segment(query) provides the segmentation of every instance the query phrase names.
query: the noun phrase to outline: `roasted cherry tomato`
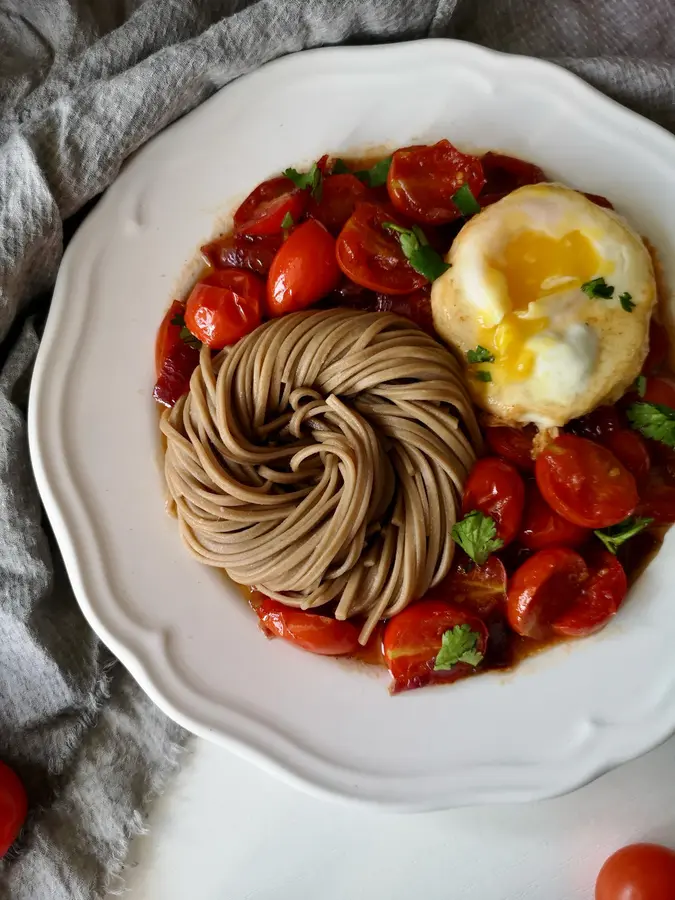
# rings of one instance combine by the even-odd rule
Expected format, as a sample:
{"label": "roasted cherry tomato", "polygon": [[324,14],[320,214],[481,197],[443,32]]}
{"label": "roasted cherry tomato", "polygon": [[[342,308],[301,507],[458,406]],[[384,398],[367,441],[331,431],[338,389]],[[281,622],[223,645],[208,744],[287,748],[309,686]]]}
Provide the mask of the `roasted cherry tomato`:
{"label": "roasted cherry tomato", "polygon": [[335,240],[320,222],[310,219],[294,229],[275,257],[270,270],[267,285],[267,302],[269,314],[276,316],[300,310],[313,305],[332,291],[339,283],[340,273],[335,257]]}
{"label": "roasted cherry tomato", "polygon": [[201,247],[201,251],[210,266],[215,269],[232,268],[242,268],[263,276],[267,275],[275,255],[283,242],[282,234],[259,237],[252,237],[242,234],[228,234],[213,241]]}
{"label": "roasted cherry tomato", "polygon": [[423,288],[409,294],[403,295],[376,294],[376,311],[391,312],[408,319],[436,338],[436,333],[434,329],[430,298],[428,289]]}
{"label": "roasted cherry tomato", "polygon": [[481,161],[486,182],[479,200],[481,207],[486,206],[497,201],[518,188],[528,185],[544,182],[548,180],[542,169],[535,165],[515,157],[490,151],[481,157]]}
{"label": "roasted cherry tomato", "polygon": [[0,761],[0,857],[4,856],[17,837],[25,820],[27,812],[27,796],[22,783],[17,774],[8,766]]}
{"label": "roasted cherry tomato", "polygon": [[507,614],[510,625],[520,635],[538,640],[544,640],[554,635],[552,622],[561,616],[572,599],[576,597],[588,576],[588,569],[582,557],[574,550],[564,547],[555,547],[542,550],[532,556],[517,569],[511,579],[507,599]]}
{"label": "roasted cherry tomato", "polygon": [[263,629],[268,635],[281,638],[295,644],[305,650],[320,655],[338,656],[353,653],[359,649],[359,630],[351,621],[339,621],[330,617],[289,607],[268,598],[264,597],[257,607],[256,611]]}
{"label": "roasted cherry tomato", "polygon": [[433,683],[448,683],[471,674],[475,671],[475,666],[465,662],[458,662],[449,669],[436,671],[434,665],[442,645],[443,634],[459,626],[467,626],[476,635],[475,650],[484,655],[487,647],[488,631],[481,619],[458,607],[441,600],[430,599],[413,604],[387,621],[384,632],[383,645],[385,660],[393,679],[392,693],[421,687]]}
{"label": "roasted cherry tomato", "polygon": [[595,900],[675,900],[675,851],[661,846],[643,843],[630,845],[619,850],[609,857],[601,869],[596,882],[595,893]]}
{"label": "roasted cherry tomato", "polygon": [[355,283],[369,289],[387,294],[407,294],[427,284],[427,279],[413,269],[404,254],[397,236],[383,227],[386,222],[402,224],[390,208],[365,201],[359,204],[339,235],[336,248],[337,260],[342,272]]}
{"label": "roasted cherry tomato", "polygon": [[614,209],[613,205],[605,196],[589,193],[585,193],[585,196],[590,200],[597,205],[601,207],[610,209]]}
{"label": "roasted cherry tomato", "polygon": [[666,525],[675,523],[675,485],[662,467],[655,467],[650,470],[646,483],[641,492],[640,502],[635,512],[637,516],[652,518],[655,525]]}
{"label": "roasted cherry tomato", "polygon": [[289,213],[295,223],[304,213],[309,198],[306,190],[296,188],[291,179],[281,176],[269,180],[257,186],[238,208],[233,217],[235,232],[256,236],[277,234],[281,232],[284,219]]}
{"label": "roasted cherry tomato", "polygon": [[533,447],[533,440],[537,433],[536,426],[528,425],[522,428],[498,426],[486,428],[484,433],[488,444],[494,454],[503,458],[524,471],[530,471],[534,468]]}
{"label": "roasted cherry tomato", "polygon": [[581,546],[590,535],[590,529],[573,524],[562,517],[551,508],[541,495],[536,483],[532,482],[527,486],[524,512],[519,540],[527,548],[533,550],[540,550],[547,547],[556,546],[576,547]]}
{"label": "roasted cherry tomato", "polygon": [[652,375],[658,372],[664,365],[668,357],[669,345],[668,335],[665,329],[662,325],[652,318],[650,323],[649,340],[649,350],[643,368],[644,375]]}
{"label": "roasted cherry tomato", "polygon": [[493,457],[485,457],[477,461],[470,472],[465,488],[462,504],[463,515],[476,509],[495,520],[497,536],[507,546],[517,535],[521,526],[524,504],[524,482],[516,468],[506,461]]}
{"label": "roasted cherry tomato", "polygon": [[157,373],[157,379],[153,392],[153,398],[167,407],[172,407],[183,394],[187,393],[191,376],[199,361],[199,350],[180,339],[181,325],[173,322],[176,317],[184,315],[185,308],[181,302],[174,301],[165,316],[157,335],[155,356]]}
{"label": "roasted cherry tomato", "polygon": [[259,277],[248,271],[236,269],[226,269],[213,272],[195,285],[186,303],[185,320],[187,328],[203,343],[216,350],[232,344],[255,329],[261,323],[265,289],[264,283]]}
{"label": "roasted cherry tomato", "polygon": [[553,631],[557,634],[569,637],[583,637],[594,633],[605,626],[610,618],[615,615],[624,599],[628,589],[626,574],[619,560],[607,550],[599,547],[594,549],[587,557],[589,576],[583,584],[580,591],[561,615],[552,622]]}
{"label": "roasted cherry tomato", "polygon": [[646,379],[645,391],[643,397],[636,398],[645,402],[664,405],[675,409],[675,382],[669,378],[653,376]]}
{"label": "roasted cherry tomato", "polygon": [[185,307],[180,301],[174,300],[163,320],[157,334],[155,348],[155,361],[156,375],[159,376],[165,359],[182,343],[180,336],[182,325],[177,320],[182,321],[184,317]]}
{"label": "roasted cherry tomato", "polygon": [[614,406],[599,406],[586,415],[572,421],[566,426],[566,430],[580,437],[588,438],[604,444],[611,433],[622,428],[622,419]]}
{"label": "roasted cherry tomato", "polygon": [[430,223],[446,223],[462,216],[462,212],[451,199],[463,185],[468,185],[474,197],[478,196],[485,183],[482,165],[478,157],[462,153],[446,140],[442,140],[433,145],[422,145],[402,148],[394,152],[388,174],[387,187],[392,202],[399,211],[414,221]]}
{"label": "roasted cherry tomato", "polygon": [[354,175],[345,173],[326,177],[323,182],[321,198],[319,202],[311,198],[308,207],[308,214],[312,217],[318,219],[332,234],[337,235],[354,212],[357,203],[366,200],[370,193],[368,188]]}
{"label": "roasted cherry tomato", "polygon": [[428,591],[424,600],[443,600],[457,605],[483,619],[489,616],[497,610],[505,607],[507,584],[507,574],[504,564],[498,557],[493,555],[481,566],[474,565],[465,554],[458,552],[451,573],[440,583]]}
{"label": "roasted cherry tomato", "polygon": [[544,498],[553,509],[569,521],[580,526],[599,529],[619,523],[633,512],[638,503],[638,494],[635,479],[625,468],[611,451],[599,444],[587,439],[568,434],[563,434],[550,443],[536,460],[535,473],[538,486]]}
{"label": "roasted cherry tomato", "polygon": [[645,440],[634,431],[623,428],[609,434],[604,443],[624,466],[635,478],[638,487],[645,483],[650,469],[650,458]]}

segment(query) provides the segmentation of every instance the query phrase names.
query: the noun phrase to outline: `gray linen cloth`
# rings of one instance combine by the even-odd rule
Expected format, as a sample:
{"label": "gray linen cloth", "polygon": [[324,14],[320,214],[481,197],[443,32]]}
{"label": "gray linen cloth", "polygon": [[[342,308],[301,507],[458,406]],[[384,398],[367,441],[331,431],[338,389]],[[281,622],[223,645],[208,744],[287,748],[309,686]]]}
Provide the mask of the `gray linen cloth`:
{"label": "gray linen cloth", "polygon": [[75,215],[113,181],[126,157],[164,127],[236,77],[277,56],[318,45],[450,36],[511,52],[543,56],[568,67],[621,102],[675,130],[675,6],[666,0],[375,0],[0,0],[0,555],[0,757],[16,767],[27,784],[32,813],[20,841],[0,867],[0,897],[16,900],[88,900],[102,896],[121,872],[129,838],[141,829],[144,811],[176,765],[185,735],[159,712],[89,630],[77,608],[41,509],[28,458],[25,418],[27,390],[44,314],[63,248]]}

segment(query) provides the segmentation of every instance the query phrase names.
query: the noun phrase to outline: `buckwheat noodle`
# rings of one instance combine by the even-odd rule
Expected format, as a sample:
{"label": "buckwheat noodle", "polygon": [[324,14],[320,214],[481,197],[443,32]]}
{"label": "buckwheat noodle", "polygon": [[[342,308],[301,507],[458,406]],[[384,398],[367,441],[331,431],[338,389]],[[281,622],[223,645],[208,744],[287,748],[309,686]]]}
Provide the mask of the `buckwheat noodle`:
{"label": "buckwheat noodle", "polygon": [[225,569],[234,582],[252,586],[287,605],[310,610],[333,602],[335,618],[363,617],[361,640],[364,644],[378,620],[398,612],[449,573],[454,547],[450,534],[456,519],[462,488],[481,438],[457,361],[441,345],[409,321],[392,314],[337,309],[292,314],[267,322],[232,347],[214,355],[204,346],[187,395],[161,417],[161,429],[166,437],[165,476],[185,544],[201,563]]}

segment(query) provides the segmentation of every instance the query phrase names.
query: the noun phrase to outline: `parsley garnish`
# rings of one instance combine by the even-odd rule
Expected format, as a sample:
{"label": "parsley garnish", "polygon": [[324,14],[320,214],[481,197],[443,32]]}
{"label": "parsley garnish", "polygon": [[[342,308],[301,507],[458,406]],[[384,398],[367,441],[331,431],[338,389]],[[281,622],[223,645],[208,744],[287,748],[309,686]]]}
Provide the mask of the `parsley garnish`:
{"label": "parsley garnish", "polygon": [[492,382],[492,375],[490,371],[484,370],[478,370],[474,372],[475,378],[479,381],[487,383]]}
{"label": "parsley garnish", "polygon": [[644,397],[646,389],[646,378],[643,374],[636,377],[634,384],[634,388],[640,397]]}
{"label": "parsley garnish", "polygon": [[489,555],[503,546],[503,541],[496,537],[496,525],[493,519],[477,510],[470,512],[459,522],[453,527],[451,535],[455,541],[477,565],[484,565]]}
{"label": "parsley garnish", "polygon": [[581,285],[581,290],[592,298],[596,298],[609,299],[613,297],[614,291],[614,287],[606,283],[604,277],[597,277]]}
{"label": "parsley garnish", "polygon": [[295,168],[289,168],[283,171],[283,175],[292,180],[297,187],[303,189],[309,189],[312,196],[317,202],[320,202],[323,188],[323,174],[315,162],[307,173],[299,173]]}
{"label": "parsley garnish", "polygon": [[190,346],[197,348],[201,347],[201,343],[197,337],[188,329],[185,323],[184,315],[181,313],[177,313],[171,320],[171,325],[180,326],[181,330],[180,329],[179,337],[182,341]]}
{"label": "parsley garnish", "polygon": [[396,234],[404,254],[414,269],[430,281],[434,281],[450,268],[449,264],[445,263],[437,252],[429,245],[426,237],[420,227],[414,224],[411,230],[391,222],[385,222],[381,227]]}
{"label": "parsley garnish", "polygon": [[640,532],[647,527],[653,522],[653,518],[644,518],[631,516],[622,522],[602,530],[595,530],[595,534],[612,554],[616,555],[619,546]]}
{"label": "parsley garnish", "polygon": [[478,633],[472,630],[468,624],[461,624],[446,631],[442,636],[442,644],[434,664],[434,671],[450,670],[458,663],[466,663],[474,667],[478,666],[483,659],[483,654],[475,649],[479,639]]}
{"label": "parsley garnish", "polygon": [[391,156],[380,161],[367,170],[361,170],[354,172],[354,175],[362,181],[369,187],[374,188],[382,186],[386,184],[389,170],[392,160]]}
{"label": "parsley garnish", "polygon": [[478,344],[475,349],[469,350],[466,355],[468,363],[472,364],[479,363],[489,363],[494,362],[495,358],[493,354],[487,349]]}
{"label": "parsley garnish", "polygon": [[283,218],[281,224],[282,229],[285,230],[292,228],[294,224],[294,220],[290,212],[287,212]]}
{"label": "parsley garnish", "polygon": [[350,170],[342,158],[337,158],[334,162],[332,167],[331,174],[349,174]]}
{"label": "parsley garnish", "polygon": [[468,184],[463,184],[452,197],[452,201],[455,205],[459,209],[463,216],[467,216],[479,213],[481,208],[478,202],[474,196]]}
{"label": "parsley garnish", "polygon": [[625,311],[630,312],[635,308],[636,304],[632,300],[632,296],[629,292],[624,292],[619,296],[619,300],[622,307]]}
{"label": "parsley garnish", "polygon": [[645,437],[659,441],[670,447],[675,447],[675,410],[666,405],[641,401],[632,404],[627,410],[627,416],[632,427],[642,433]]}

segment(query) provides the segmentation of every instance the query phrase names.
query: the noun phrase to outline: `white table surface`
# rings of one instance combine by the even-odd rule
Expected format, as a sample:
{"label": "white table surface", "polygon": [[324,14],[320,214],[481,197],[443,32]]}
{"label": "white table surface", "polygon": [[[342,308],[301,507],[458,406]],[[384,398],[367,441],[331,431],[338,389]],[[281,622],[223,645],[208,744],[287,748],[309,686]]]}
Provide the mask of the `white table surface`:
{"label": "white table surface", "polygon": [[675,739],[567,797],[527,805],[473,808],[431,814],[401,815],[320,800],[295,790],[218,747],[195,738],[184,760],[182,769],[151,811],[148,834],[134,840],[126,883],[128,900],[386,900],[592,900],[595,876],[605,858],[618,847],[640,839],[675,845]]}

